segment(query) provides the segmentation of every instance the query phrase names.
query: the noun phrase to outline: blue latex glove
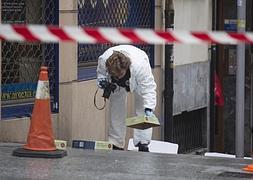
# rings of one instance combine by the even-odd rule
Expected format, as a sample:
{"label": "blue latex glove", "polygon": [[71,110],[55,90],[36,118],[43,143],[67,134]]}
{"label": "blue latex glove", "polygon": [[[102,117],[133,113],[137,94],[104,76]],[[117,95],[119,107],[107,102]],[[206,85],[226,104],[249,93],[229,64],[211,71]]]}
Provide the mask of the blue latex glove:
{"label": "blue latex glove", "polygon": [[153,111],[151,109],[147,108],[145,108],[145,115],[148,116],[152,116],[153,115]]}

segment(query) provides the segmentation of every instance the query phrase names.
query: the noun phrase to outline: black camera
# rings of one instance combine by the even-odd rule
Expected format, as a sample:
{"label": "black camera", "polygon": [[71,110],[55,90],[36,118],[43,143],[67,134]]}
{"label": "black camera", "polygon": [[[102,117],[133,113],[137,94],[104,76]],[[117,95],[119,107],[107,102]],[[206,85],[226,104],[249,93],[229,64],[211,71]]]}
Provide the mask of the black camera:
{"label": "black camera", "polygon": [[98,85],[100,85],[103,90],[104,88],[104,91],[102,97],[107,98],[107,100],[110,96],[111,92],[115,92],[114,91],[117,87],[116,85],[107,81],[102,81],[98,83],[100,84]]}

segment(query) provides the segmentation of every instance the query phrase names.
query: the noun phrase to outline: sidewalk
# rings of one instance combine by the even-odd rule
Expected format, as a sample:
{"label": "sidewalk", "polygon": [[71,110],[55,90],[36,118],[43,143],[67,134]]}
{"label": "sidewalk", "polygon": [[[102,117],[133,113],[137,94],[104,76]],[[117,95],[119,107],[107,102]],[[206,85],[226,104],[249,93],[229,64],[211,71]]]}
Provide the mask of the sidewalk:
{"label": "sidewalk", "polygon": [[136,179],[143,180],[161,180],[194,179],[227,179],[231,180],[240,179],[253,179],[253,174],[242,171],[241,168],[253,163],[252,160],[229,158],[223,158],[207,157],[196,155],[181,155],[163,154],[139,152],[127,151],[100,151],[77,149],[68,148],[68,156],[58,159],[49,159],[17,157],[12,156],[12,151],[21,145],[6,143],[0,143],[0,180],[37,179],[48,179],[53,180],[58,179],[65,180],[89,179],[87,180],[98,179],[123,180],[127,179],[136,180]]}

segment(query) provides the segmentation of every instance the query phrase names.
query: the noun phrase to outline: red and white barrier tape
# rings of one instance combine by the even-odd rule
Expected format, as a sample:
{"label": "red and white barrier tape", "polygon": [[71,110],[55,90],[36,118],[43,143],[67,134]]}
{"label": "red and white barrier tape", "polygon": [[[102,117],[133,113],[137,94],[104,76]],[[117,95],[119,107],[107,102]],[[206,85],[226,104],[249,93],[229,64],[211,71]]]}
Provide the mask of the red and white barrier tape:
{"label": "red and white barrier tape", "polygon": [[56,42],[66,41],[90,44],[102,43],[129,44],[168,44],[172,43],[191,44],[203,44],[207,43],[218,44],[235,44],[244,43],[253,44],[253,32],[238,33],[232,32],[222,32],[216,31],[212,32],[170,31],[167,32],[163,31],[156,31],[152,29],[146,29],[136,28],[132,29],[120,28],[112,28],[100,27],[94,28],[82,27],[66,26],[60,27],[56,26],[34,25],[18,25],[0,24],[0,40],[22,42],[24,41],[33,42],[58,43]]}

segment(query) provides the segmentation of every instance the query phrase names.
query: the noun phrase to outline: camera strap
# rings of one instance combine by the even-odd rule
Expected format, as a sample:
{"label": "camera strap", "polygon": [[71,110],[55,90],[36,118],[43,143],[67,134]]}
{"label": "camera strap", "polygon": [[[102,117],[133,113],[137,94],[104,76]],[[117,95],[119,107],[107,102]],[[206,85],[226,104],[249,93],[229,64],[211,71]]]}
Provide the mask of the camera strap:
{"label": "camera strap", "polygon": [[106,98],[104,98],[104,105],[102,107],[98,107],[96,103],[96,97],[99,89],[98,87],[94,95],[94,106],[99,110],[103,110],[105,108],[106,102]]}

